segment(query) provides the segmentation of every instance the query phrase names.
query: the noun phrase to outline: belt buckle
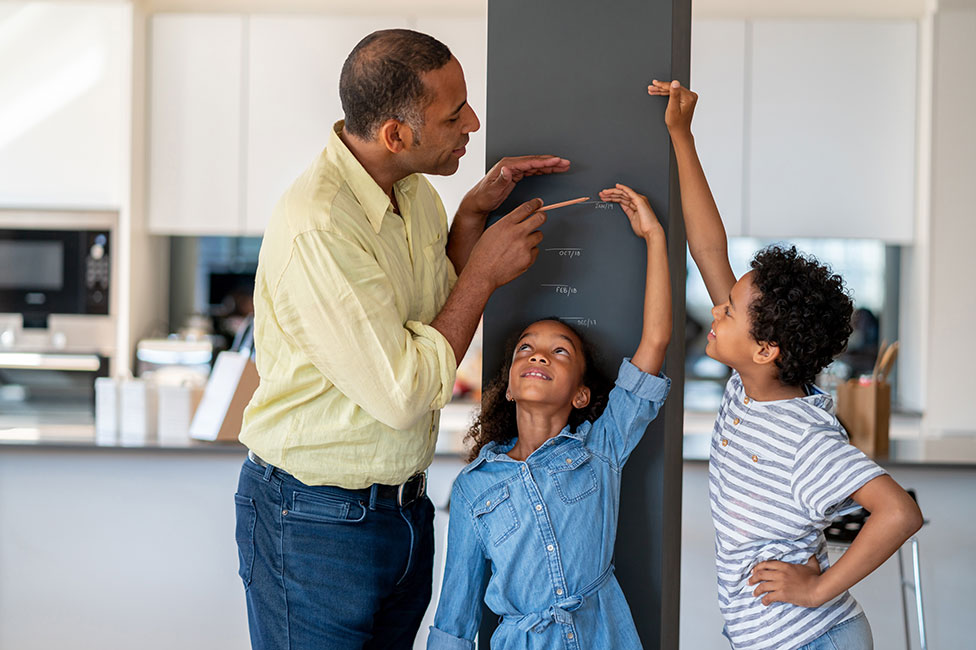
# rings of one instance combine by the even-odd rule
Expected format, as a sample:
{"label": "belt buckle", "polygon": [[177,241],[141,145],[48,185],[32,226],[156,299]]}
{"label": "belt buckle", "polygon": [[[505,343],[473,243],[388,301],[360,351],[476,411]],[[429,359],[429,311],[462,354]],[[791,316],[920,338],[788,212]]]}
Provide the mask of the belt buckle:
{"label": "belt buckle", "polygon": [[[399,507],[403,507],[411,503],[419,498],[425,493],[426,483],[426,473],[423,472],[416,475],[407,481],[399,485],[397,491],[397,503]],[[409,484],[418,486],[412,495],[405,495],[406,489]]]}

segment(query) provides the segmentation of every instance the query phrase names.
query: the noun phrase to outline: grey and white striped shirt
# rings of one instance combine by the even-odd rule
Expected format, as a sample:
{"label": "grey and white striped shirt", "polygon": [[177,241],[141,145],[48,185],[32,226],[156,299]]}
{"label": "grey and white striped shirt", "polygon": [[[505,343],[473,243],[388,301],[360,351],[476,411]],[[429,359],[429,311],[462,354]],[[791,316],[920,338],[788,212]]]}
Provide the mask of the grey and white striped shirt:
{"label": "grey and white striped shirt", "polygon": [[764,402],[753,401],[746,395],[738,372],[732,372],[713,430],[710,454],[710,503],[715,530],[719,605],[726,622],[724,632],[735,650],[792,650],[811,642],[835,625],[862,612],[860,607],[848,591],[815,609],[777,602],[765,607],[748,582],[752,568],[760,562],[771,559],[800,564],[815,554],[823,571],[829,567],[823,530],[833,518],[857,508],[850,495],[870,480],[886,472],[849,443],[846,432],[834,415],[832,398],[813,386],[806,397]]}

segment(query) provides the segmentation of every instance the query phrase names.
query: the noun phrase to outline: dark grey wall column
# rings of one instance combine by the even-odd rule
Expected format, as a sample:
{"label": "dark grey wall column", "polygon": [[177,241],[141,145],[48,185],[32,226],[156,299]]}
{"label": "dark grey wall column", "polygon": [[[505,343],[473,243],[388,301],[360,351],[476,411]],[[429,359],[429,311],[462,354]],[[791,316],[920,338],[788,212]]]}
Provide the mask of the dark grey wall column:
{"label": "dark grey wall column", "polygon": [[[680,563],[681,453],[683,399],[685,242],[672,152],[663,119],[666,99],[648,97],[646,87],[652,78],[688,80],[690,33],[690,0],[651,2],[644,0],[488,0],[488,102],[486,115],[488,167],[504,156],[546,152],[571,159],[571,173],[524,180],[497,214],[503,215],[525,200],[539,196],[549,203],[586,195],[597,201],[597,192],[620,181],[647,195],[668,232],[676,328],[664,370],[673,380],[671,396],[625,468],[616,554],[617,577],[627,597],[645,648],[677,649]],[[574,322],[602,352],[604,370],[613,377],[621,358],[633,354],[640,337],[645,266],[644,243],[633,235],[624,213],[613,204],[588,203],[551,212],[537,262],[526,274],[497,292],[486,308],[484,335],[485,381],[492,379],[503,363],[505,342],[514,331],[535,319],[556,315]],[[486,610],[482,648],[495,622]]]}

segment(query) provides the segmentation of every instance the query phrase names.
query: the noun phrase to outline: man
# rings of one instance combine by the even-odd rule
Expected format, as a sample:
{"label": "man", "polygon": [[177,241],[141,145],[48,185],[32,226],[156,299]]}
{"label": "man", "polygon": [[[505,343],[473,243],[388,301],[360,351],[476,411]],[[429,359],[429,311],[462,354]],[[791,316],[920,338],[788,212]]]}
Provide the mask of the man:
{"label": "man", "polygon": [[255,290],[255,338],[261,383],[245,413],[241,441],[250,449],[236,496],[238,545],[253,648],[329,649],[410,648],[431,595],[433,545],[432,506],[424,493],[424,471],[432,461],[440,410],[450,399],[457,365],[467,349],[488,298],[495,289],[524,272],[534,262],[545,216],[538,199],[525,203],[486,230],[486,220],[523,176],[566,171],[570,162],[550,155],[502,159],[463,199],[448,234],[446,214],[435,191],[421,173],[453,174],[479,121],[467,103],[463,71],[446,46],[428,36],[407,30],[386,30],[369,35],[351,52],[343,67],[339,89],[346,121],[337,123],[326,150],[280,199],[268,227],[261,250]]}

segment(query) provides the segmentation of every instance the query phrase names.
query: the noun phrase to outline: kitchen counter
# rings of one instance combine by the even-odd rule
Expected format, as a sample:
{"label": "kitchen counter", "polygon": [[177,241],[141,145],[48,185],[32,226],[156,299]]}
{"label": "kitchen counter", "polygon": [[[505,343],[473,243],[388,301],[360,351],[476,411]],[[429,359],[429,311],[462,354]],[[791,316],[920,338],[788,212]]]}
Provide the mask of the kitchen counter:
{"label": "kitchen counter", "polygon": [[[105,441],[97,439],[93,424],[36,424],[6,421],[0,416],[0,447],[26,447],[82,450],[89,449],[137,449],[193,453],[198,452],[242,454],[245,448],[236,441],[209,442],[190,439]],[[888,458],[878,460],[883,466],[904,465],[943,467],[976,467],[976,437],[966,436],[939,438],[925,437],[920,434],[921,418],[914,415],[894,414],[890,429],[890,453]],[[464,437],[477,411],[477,405],[471,402],[459,401],[450,403],[442,410],[440,432],[435,453],[437,457],[459,458],[465,454]],[[710,437],[715,414],[686,411],[684,419],[683,456],[687,461],[707,461]]]}

